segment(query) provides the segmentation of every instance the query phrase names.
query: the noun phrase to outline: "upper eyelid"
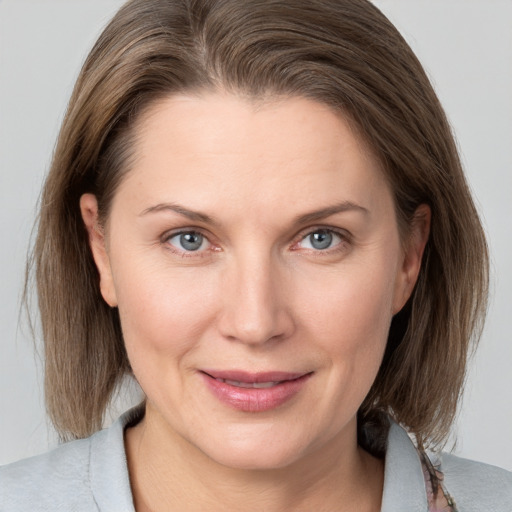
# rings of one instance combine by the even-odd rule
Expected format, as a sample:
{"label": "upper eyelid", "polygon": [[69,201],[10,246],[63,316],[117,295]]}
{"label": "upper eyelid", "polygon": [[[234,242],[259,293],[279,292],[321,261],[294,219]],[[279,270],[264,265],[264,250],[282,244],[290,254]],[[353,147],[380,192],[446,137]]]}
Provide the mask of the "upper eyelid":
{"label": "upper eyelid", "polygon": [[171,229],[164,232],[162,234],[160,237],[161,240],[166,240],[175,236],[188,233],[197,233],[208,239],[210,242],[210,236],[201,228],[191,226],[193,227],[179,228]]}
{"label": "upper eyelid", "polygon": [[350,232],[345,229],[329,226],[317,225],[319,226],[314,226],[302,229],[294,238],[294,240],[299,241],[312,234],[319,231],[326,231],[334,233],[338,235],[344,239],[350,240],[352,236]]}
{"label": "upper eyelid", "polygon": [[[311,226],[301,229],[297,234],[292,237],[291,245],[294,245],[313,233],[322,230],[332,232],[339,236],[344,240],[349,241],[352,239],[351,233],[345,229],[326,225],[314,225],[316,226]],[[163,233],[160,238],[162,242],[169,240],[169,239],[182,234],[191,233],[197,233],[205,237],[210,244],[214,245],[214,242],[212,241],[213,235],[203,229],[203,228],[195,226],[189,226],[182,228],[177,228],[169,230]]]}
{"label": "upper eyelid", "polygon": [[[319,255],[324,255],[326,256],[340,251],[344,247],[351,246],[353,239],[351,233],[344,229],[324,226],[317,226],[319,227],[306,228],[308,229],[300,231],[290,246],[290,250],[294,251],[304,251]],[[324,250],[296,247],[305,239],[312,234],[319,231],[326,231],[331,232],[340,237],[340,242]]]}
{"label": "upper eyelid", "polygon": [[[179,229],[168,231],[160,237],[160,244],[165,245],[165,250],[184,259],[192,258],[194,260],[202,259],[211,257],[211,252],[217,252],[217,248],[206,235],[197,229]],[[183,248],[180,248],[169,242],[170,239],[186,233],[198,233],[206,239],[208,244],[204,249],[194,251]]]}
{"label": "upper eyelid", "polygon": [[[202,229],[196,228],[180,228],[182,229],[170,230],[161,235],[160,239],[160,243],[165,244],[172,246],[173,252],[180,253],[184,255],[195,256],[203,255],[210,249],[216,245],[211,241],[209,236],[204,233]],[[205,249],[196,251],[187,251],[185,248],[181,249],[175,246],[168,241],[173,238],[188,233],[195,233],[199,234],[207,240],[208,245]]]}

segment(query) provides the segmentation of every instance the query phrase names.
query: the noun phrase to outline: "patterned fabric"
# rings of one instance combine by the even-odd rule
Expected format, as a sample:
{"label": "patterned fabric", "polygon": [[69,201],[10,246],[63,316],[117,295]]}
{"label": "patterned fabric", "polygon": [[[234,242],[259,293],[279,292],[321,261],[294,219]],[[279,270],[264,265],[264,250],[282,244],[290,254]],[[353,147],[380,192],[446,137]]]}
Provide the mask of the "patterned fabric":
{"label": "patterned fabric", "polygon": [[440,465],[432,463],[426,452],[421,452],[419,453],[421,460],[428,501],[428,512],[458,512],[458,510],[455,502],[448,492],[444,484],[444,476],[440,469]]}

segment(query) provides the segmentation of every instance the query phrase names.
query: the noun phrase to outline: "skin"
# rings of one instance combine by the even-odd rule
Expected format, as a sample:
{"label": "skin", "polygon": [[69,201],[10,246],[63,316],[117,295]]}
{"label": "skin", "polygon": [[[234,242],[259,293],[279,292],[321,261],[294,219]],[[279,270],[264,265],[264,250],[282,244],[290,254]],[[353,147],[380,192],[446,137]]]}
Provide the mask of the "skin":
{"label": "skin", "polygon": [[[358,511],[380,511],[384,465],[356,445],[356,414],[376,375],[382,358],[392,317],[407,302],[416,281],[429,228],[429,208],[421,206],[407,240],[400,240],[391,191],[377,161],[341,116],[318,102],[292,97],[259,104],[227,94],[172,96],[155,104],[137,124],[136,160],[117,190],[106,226],[98,226],[96,197],[86,193],[81,199],[81,209],[100,276],[101,293],[108,304],[119,309],[127,352],[136,377],[147,396],[146,418],[125,433],[132,489],[137,510]],[[262,371],[313,372],[303,388],[289,402],[269,411],[253,413],[236,410],[215,398],[198,371],[205,368]],[[177,232],[198,232],[204,237],[199,251],[185,251]],[[316,249],[310,235],[320,231],[332,241],[327,249]]]}

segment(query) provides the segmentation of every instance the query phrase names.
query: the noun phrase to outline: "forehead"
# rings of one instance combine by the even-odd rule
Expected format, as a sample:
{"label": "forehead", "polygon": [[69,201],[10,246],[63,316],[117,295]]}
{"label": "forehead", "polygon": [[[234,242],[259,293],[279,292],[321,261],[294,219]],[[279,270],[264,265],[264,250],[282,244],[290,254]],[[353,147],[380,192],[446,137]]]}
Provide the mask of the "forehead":
{"label": "forehead", "polygon": [[346,201],[373,203],[387,198],[389,191],[378,161],[342,115],[324,104],[301,97],[278,98],[257,103],[231,94],[203,94],[199,95],[173,95],[154,103],[142,116],[136,126],[135,156],[132,167],[120,188],[136,193],[139,202],[178,201],[199,209],[216,207],[223,202],[223,211],[228,212],[233,202],[262,210],[294,202],[305,209]]}
{"label": "forehead", "polygon": [[[137,148],[144,150],[151,143],[146,136],[149,131],[152,139],[158,131],[161,136],[172,135],[176,144],[182,144],[187,141],[202,145],[205,151],[221,142],[223,145],[231,140],[233,147],[237,146],[244,150],[264,145],[268,154],[284,153],[287,149],[302,153],[297,146],[303,150],[314,149],[314,144],[320,142],[319,132],[324,143],[322,149],[338,147],[358,146],[358,150],[375,160],[368,147],[354,129],[348,117],[324,103],[299,96],[273,96],[262,98],[255,98],[226,93],[200,93],[185,95],[173,95],[150,104],[139,120],[135,129],[140,143]],[[308,145],[299,144],[305,139],[309,141]]]}

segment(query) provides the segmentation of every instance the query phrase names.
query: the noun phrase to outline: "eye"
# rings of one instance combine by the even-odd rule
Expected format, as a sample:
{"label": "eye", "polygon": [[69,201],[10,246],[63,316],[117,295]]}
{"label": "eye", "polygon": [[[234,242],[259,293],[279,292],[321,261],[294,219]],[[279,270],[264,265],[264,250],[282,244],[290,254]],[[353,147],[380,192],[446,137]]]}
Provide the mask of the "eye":
{"label": "eye", "polygon": [[338,245],[342,242],[342,238],[340,234],[328,229],[318,229],[305,236],[298,244],[303,248],[307,249],[311,249],[320,251],[329,249],[334,247]]}
{"label": "eye", "polygon": [[195,231],[190,231],[186,232],[181,232],[169,237],[167,240],[168,243],[177,249],[181,251],[191,252],[195,252],[207,249],[209,245],[207,238],[200,233]]}

